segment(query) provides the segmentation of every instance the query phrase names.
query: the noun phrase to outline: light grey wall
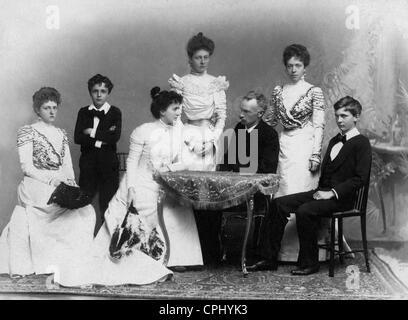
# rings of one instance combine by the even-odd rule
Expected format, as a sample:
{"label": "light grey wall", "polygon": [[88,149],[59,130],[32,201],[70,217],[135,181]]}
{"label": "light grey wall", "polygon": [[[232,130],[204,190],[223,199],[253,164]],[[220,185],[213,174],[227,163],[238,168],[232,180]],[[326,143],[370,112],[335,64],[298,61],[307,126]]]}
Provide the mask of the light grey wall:
{"label": "light grey wall", "polygon": [[[8,220],[16,201],[16,188],[22,176],[15,145],[17,128],[35,120],[31,106],[31,95],[42,86],[54,86],[61,92],[63,101],[56,124],[66,129],[71,139],[71,149],[75,171],[78,176],[79,146],[72,144],[73,131],[78,109],[88,104],[87,80],[97,72],[110,77],[115,86],[110,98],[111,103],[121,108],[123,115],[123,132],[118,147],[119,151],[128,151],[129,134],[137,126],[151,119],[149,108],[150,101],[149,92],[155,84],[165,88],[172,73],[182,75],[188,72],[185,45],[189,37],[200,31],[212,38],[216,43],[215,53],[212,58],[209,73],[216,75],[226,75],[231,85],[227,93],[229,104],[227,128],[237,121],[235,109],[238,97],[255,88],[261,88],[268,94],[276,84],[286,80],[281,60],[282,49],[290,43],[302,43],[310,49],[312,60],[307,76],[310,81],[318,85],[322,82],[322,74],[340,62],[342,51],[347,45],[352,32],[345,27],[346,7],[356,1],[323,0],[307,1],[291,0],[279,1],[217,0],[195,1],[187,0],[123,1],[112,0],[62,1],[28,0],[24,1],[2,1],[0,17],[1,112],[2,118],[0,129],[0,231]],[[49,4],[57,5],[60,11],[60,29],[50,30],[46,28],[47,14],[46,9]]]}

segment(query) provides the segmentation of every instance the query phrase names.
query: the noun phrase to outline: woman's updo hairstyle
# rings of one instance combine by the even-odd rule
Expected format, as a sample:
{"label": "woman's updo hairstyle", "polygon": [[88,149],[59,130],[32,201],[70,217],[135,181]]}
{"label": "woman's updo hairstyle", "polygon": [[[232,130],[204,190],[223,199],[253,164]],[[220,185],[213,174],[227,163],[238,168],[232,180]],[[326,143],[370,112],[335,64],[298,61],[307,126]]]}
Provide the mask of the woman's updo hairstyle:
{"label": "woman's updo hairstyle", "polygon": [[183,100],[183,98],[181,95],[174,91],[168,91],[164,90],[162,91],[159,89],[161,88],[156,86],[151,89],[150,94],[152,99],[151,108],[151,112],[154,117],[154,118],[159,119],[160,117],[160,112],[162,111],[166,111],[169,106],[174,103],[181,104]]}
{"label": "woman's updo hairstyle", "polygon": [[193,55],[196,51],[201,50],[205,50],[209,52],[210,56],[213,54],[215,46],[214,41],[204,36],[202,32],[199,32],[199,33],[191,38],[190,39],[187,44],[187,53],[189,58],[192,58]]}
{"label": "woman's updo hairstyle", "polygon": [[286,47],[283,53],[283,62],[286,67],[288,61],[293,57],[295,57],[298,59],[303,62],[305,68],[309,65],[310,61],[310,55],[306,47],[302,45],[298,44],[293,44]]}
{"label": "woman's updo hairstyle", "polygon": [[55,102],[58,106],[61,104],[61,96],[59,92],[54,88],[50,87],[42,87],[42,88],[35,92],[32,98],[33,98],[33,108],[35,113],[39,112],[41,106],[45,103],[49,101],[51,101]]}

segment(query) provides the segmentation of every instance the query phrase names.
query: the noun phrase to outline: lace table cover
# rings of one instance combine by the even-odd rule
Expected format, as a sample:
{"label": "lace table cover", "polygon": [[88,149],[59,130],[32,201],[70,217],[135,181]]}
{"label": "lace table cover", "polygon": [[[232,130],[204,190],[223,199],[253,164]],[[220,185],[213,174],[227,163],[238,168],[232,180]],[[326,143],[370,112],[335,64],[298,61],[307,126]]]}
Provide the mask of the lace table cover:
{"label": "lace table cover", "polygon": [[155,173],[155,180],[163,187],[167,194],[182,202],[191,204],[194,209],[203,210],[219,210],[238,205],[243,202],[258,191],[266,195],[271,195],[277,192],[279,185],[279,176],[276,174],[245,174],[233,172],[201,171],[177,171],[177,172]]}

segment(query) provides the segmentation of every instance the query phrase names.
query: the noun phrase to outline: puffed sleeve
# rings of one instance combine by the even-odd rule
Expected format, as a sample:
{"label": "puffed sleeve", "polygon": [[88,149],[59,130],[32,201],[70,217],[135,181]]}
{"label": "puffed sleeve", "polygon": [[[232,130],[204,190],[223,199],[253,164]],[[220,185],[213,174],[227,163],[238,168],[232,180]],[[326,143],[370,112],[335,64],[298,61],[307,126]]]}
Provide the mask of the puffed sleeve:
{"label": "puffed sleeve", "polygon": [[224,76],[219,76],[211,84],[214,88],[215,119],[215,129],[214,131],[215,139],[218,139],[221,135],[224,129],[226,118],[226,107],[227,109],[226,95],[225,91],[229,88],[229,83]]}
{"label": "puffed sleeve", "polygon": [[20,163],[24,175],[32,178],[47,184],[55,177],[55,173],[49,170],[44,170],[38,169],[34,166],[33,161],[33,142],[34,136],[33,129],[29,126],[24,126],[18,130],[17,137],[17,145]]}
{"label": "puffed sleeve", "polygon": [[314,139],[312,157],[309,159],[321,163],[321,155],[323,138],[323,134],[325,123],[325,108],[326,108],[324,96],[322,90],[318,87],[314,87],[313,90],[312,102],[313,106],[312,121],[314,129]]}
{"label": "puffed sleeve", "polygon": [[69,139],[68,139],[66,131],[63,129],[61,129],[63,133],[63,141],[65,153],[63,159],[62,170],[63,176],[67,179],[75,180],[75,176],[73,168],[71,155],[69,145]]}
{"label": "puffed sleeve", "polygon": [[129,153],[126,164],[127,169],[126,173],[127,177],[127,188],[134,187],[137,185],[137,181],[139,161],[143,152],[143,149],[146,143],[144,135],[143,125],[136,128],[132,133],[130,137],[130,142]]}
{"label": "puffed sleeve", "polygon": [[168,82],[170,86],[171,90],[175,91],[179,94],[181,94],[183,93],[184,85],[181,78],[178,76],[174,74],[173,74],[171,78],[168,81]]}
{"label": "puffed sleeve", "polygon": [[279,87],[275,87],[271,95],[270,102],[265,113],[263,117],[264,122],[265,122],[271,126],[276,126],[278,122],[277,117],[277,109],[278,101]]}

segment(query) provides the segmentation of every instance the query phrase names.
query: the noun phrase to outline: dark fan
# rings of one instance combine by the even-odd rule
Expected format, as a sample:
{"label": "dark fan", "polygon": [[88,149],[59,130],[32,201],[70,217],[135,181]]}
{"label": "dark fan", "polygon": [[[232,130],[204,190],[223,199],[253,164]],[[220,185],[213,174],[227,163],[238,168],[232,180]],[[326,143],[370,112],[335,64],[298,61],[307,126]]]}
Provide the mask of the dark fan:
{"label": "dark fan", "polygon": [[68,185],[62,182],[57,187],[52,194],[50,198],[47,203],[48,204],[54,203],[64,208],[71,209],[75,209],[83,207],[91,203],[92,199],[90,196],[78,187]]}

